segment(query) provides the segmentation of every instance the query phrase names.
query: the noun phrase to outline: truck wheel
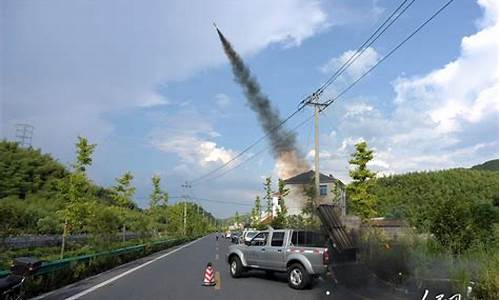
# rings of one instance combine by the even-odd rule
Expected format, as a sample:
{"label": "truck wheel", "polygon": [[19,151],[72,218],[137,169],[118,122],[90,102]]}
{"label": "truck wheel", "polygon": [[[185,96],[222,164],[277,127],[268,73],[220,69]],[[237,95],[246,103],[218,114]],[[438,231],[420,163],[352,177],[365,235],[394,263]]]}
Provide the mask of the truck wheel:
{"label": "truck wheel", "polygon": [[233,278],[237,278],[241,276],[241,275],[244,270],[240,259],[238,256],[234,255],[230,260],[230,273]]}
{"label": "truck wheel", "polygon": [[295,289],[303,289],[309,286],[311,282],[311,275],[307,273],[305,269],[302,265],[298,263],[294,263],[288,267],[288,278],[289,286]]}

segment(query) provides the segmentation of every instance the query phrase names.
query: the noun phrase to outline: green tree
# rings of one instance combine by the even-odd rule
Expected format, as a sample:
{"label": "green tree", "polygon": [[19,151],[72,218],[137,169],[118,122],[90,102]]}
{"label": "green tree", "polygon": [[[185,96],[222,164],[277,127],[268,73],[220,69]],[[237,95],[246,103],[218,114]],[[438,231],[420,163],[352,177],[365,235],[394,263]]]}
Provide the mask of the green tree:
{"label": "green tree", "polygon": [[373,150],[369,150],[367,143],[365,141],[355,144],[356,150],[351,156],[350,164],[355,166],[355,168],[349,172],[350,176],[353,180],[351,184],[348,185],[347,189],[352,210],[356,213],[363,219],[373,217],[377,214],[376,209],[376,199],[374,195],[369,193],[368,191],[374,180],[376,174],[367,168],[367,163],[373,159]]}
{"label": "green tree", "polygon": [[26,199],[30,194],[43,193],[53,201],[57,192],[56,186],[56,182],[65,177],[68,173],[67,169],[60,163],[55,160],[48,154],[42,154],[39,149],[25,148],[20,147],[18,143],[5,141],[0,141],[0,198],[11,196],[15,196],[21,199]]}
{"label": "green tree", "polygon": [[116,205],[126,208],[135,208],[136,206],[132,199],[132,198],[135,193],[135,187],[133,187],[131,183],[133,179],[131,172],[127,171],[121,176],[115,179],[116,183],[112,188],[113,194],[112,192],[112,197]]}
{"label": "green tree", "polygon": [[304,206],[301,211],[302,215],[300,218],[291,218],[292,224],[296,224],[296,226],[313,229],[317,229],[320,227],[320,223],[316,213],[315,199],[316,197],[316,189],[315,185],[314,178],[311,178],[311,183],[304,185],[303,194],[306,198],[306,202]]}
{"label": "green tree", "polygon": [[66,206],[60,212],[64,220],[63,238],[61,248],[61,253],[60,257],[63,259],[65,247],[65,240],[68,233],[74,230],[83,230],[88,223],[94,210],[95,203],[89,199],[87,192],[90,186],[90,184],[85,172],[87,167],[91,165],[92,161],[92,154],[97,144],[90,144],[85,137],[78,136],[78,140],[76,144],[76,159],[73,165],[73,171],[65,178],[59,182],[59,195],[63,200]]}
{"label": "green tree", "polygon": [[285,204],[285,198],[289,193],[289,189],[285,187],[285,182],[281,179],[279,179],[278,184],[278,203],[279,209],[277,210],[277,214],[275,218],[273,219],[272,223],[272,227],[277,229],[281,229],[286,228],[288,224],[287,221],[288,221],[287,214],[288,216],[287,208]]}
{"label": "green tree", "polygon": [[120,177],[116,178],[116,182],[112,189],[112,194],[111,196],[114,202],[120,209],[120,219],[122,227],[122,241],[125,242],[125,238],[127,223],[132,223],[133,220],[127,210],[137,208],[132,198],[135,193],[135,187],[133,187],[131,183],[133,179],[131,172],[127,171]]}
{"label": "green tree", "polygon": [[266,177],[264,184],[264,188],[265,194],[264,198],[266,201],[266,212],[268,213],[272,213],[272,192],[273,194],[272,188],[272,184],[271,177]]}
{"label": "green tree", "polygon": [[149,215],[151,215],[154,221],[154,228],[155,234],[166,230],[167,218],[168,213],[167,212],[168,197],[168,193],[162,190],[160,185],[161,179],[157,174],[151,177],[153,189],[149,197],[150,201]]}
{"label": "green tree", "polygon": [[368,162],[373,159],[373,150],[369,150],[367,143],[365,141],[355,144],[356,151],[350,156],[352,157],[349,163],[357,167],[349,172],[350,176],[355,182],[360,183],[364,183],[368,180],[372,179],[376,177],[376,173],[370,171],[367,167]]}
{"label": "green tree", "polygon": [[261,209],[261,201],[259,196],[256,196],[254,208],[252,209],[251,218],[251,223],[252,227],[256,227],[258,226],[260,222]]}
{"label": "green tree", "polygon": [[87,138],[79,136],[77,138],[78,140],[76,146],[77,150],[77,154],[76,161],[73,167],[77,170],[84,172],[86,171],[86,167],[90,166],[92,163],[92,155],[97,145],[95,144],[90,144],[87,139]]}
{"label": "green tree", "polygon": [[429,230],[443,247],[449,249],[455,254],[462,254],[473,245],[478,243],[492,247],[499,244],[495,243],[494,225],[498,220],[498,212],[489,204],[480,204],[470,203],[469,199],[461,196],[451,197],[443,201],[436,201],[432,210],[427,212],[429,220]]}
{"label": "green tree", "polygon": [[241,222],[241,218],[238,211],[236,211],[234,217],[234,221],[237,225],[238,224]]}
{"label": "green tree", "polygon": [[160,183],[161,179],[158,175],[154,175],[151,179],[152,179],[153,190],[151,194],[150,195],[150,207],[156,207],[160,205],[165,206],[163,205],[167,205],[168,201],[168,193],[163,191],[161,188]]}

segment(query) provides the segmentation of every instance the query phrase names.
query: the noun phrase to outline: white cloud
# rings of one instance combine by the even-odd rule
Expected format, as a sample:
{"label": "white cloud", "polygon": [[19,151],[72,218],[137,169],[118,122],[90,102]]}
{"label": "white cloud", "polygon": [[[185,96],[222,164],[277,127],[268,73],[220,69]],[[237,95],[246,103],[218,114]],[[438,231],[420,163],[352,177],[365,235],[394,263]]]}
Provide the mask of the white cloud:
{"label": "white cloud", "polygon": [[[234,155],[234,151],[217,145],[214,140],[221,136],[218,132],[214,131],[212,124],[207,118],[207,116],[200,113],[195,109],[191,107],[159,117],[156,122],[160,125],[151,132],[151,144],[157,149],[164,152],[175,154],[180,158],[179,169],[181,171],[200,167],[204,168],[228,162]],[[188,168],[183,167],[185,164]],[[168,127],[164,125],[168,123]]]}
{"label": "white cloud", "polygon": [[[368,47],[358,58],[354,57],[356,60],[346,69],[345,74],[352,78],[356,78],[360,76],[364,73],[370,68],[377,63],[380,58],[380,56],[376,50],[372,47]],[[327,63],[320,67],[320,70],[324,73],[328,74],[332,74],[345,63],[350,60],[352,61],[351,58],[356,52],[355,50],[348,50],[339,56],[331,58]]]}
{"label": "white cloud", "polygon": [[230,106],[231,102],[231,98],[227,95],[223,93],[217,93],[219,94],[215,95],[215,103],[216,105],[219,110],[224,111]]}
{"label": "white cloud", "polygon": [[153,141],[153,146],[164,152],[173,153],[179,156],[183,162],[190,164],[194,164],[197,166],[205,167],[213,163],[227,163],[234,155],[233,151],[217,146],[216,142],[209,141],[204,139],[183,134],[176,134],[164,139],[158,139]]}
{"label": "white cloud", "polygon": [[364,103],[356,103],[352,105],[351,105],[346,108],[347,111],[345,117],[354,117],[362,115],[369,112],[373,111],[373,107]]}
{"label": "white cloud", "polygon": [[139,106],[144,107],[152,107],[157,106],[170,104],[170,101],[163,96],[156,93],[154,93],[144,98],[144,100],[139,105]]}
{"label": "white cloud", "polygon": [[500,95],[499,71],[500,35],[498,16],[498,2],[490,1],[479,1],[485,10],[485,16],[476,24],[482,24],[477,33],[462,38],[460,57],[439,68],[420,76],[398,78],[393,84],[396,95],[392,112],[383,114],[377,105],[360,100],[345,102],[338,107],[337,118],[340,122],[336,129],[337,135],[331,139],[326,134],[324,139],[328,141],[324,146],[334,150],[337,156],[325,162],[325,169],[331,170],[341,178],[348,179],[349,156],[354,150],[354,144],[364,138],[375,151],[375,157],[370,165],[381,174],[399,173],[417,170],[431,170],[472,165],[498,156],[498,119]]}
{"label": "white cloud", "polygon": [[[11,137],[13,123],[19,121],[36,125],[38,138],[36,146],[41,147],[59,157],[64,154],[58,149],[64,149],[73,142],[75,132],[90,129],[86,134],[99,130],[94,119],[99,119],[100,126],[113,127],[106,115],[111,112],[138,107],[146,107],[168,104],[168,100],[157,94],[158,87],[170,82],[183,81],[198,72],[227,62],[212,24],[214,20],[243,56],[257,53],[273,43],[295,47],[328,25],[327,17],[318,1],[266,1],[209,3],[205,1],[148,1],[147,5],[132,5],[131,1],[118,6],[113,2],[69,1],[50,0],[28,4],[16,1],[2,2],[1,53],[2,77],[0,78],[2,107],[1,128],[3,137]],[[64,122],[64,115],[70,110],[74,121],[72,126],[52,126]],[[47,134],[49,126],[55,130]]]}

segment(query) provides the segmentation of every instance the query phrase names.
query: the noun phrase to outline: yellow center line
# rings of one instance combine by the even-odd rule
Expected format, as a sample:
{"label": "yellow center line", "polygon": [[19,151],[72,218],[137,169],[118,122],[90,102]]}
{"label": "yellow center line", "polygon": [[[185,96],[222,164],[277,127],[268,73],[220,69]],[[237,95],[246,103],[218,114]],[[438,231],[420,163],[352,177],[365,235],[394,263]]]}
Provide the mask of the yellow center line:
{"label": "yellow center line", "polygon": [[220,272],[216,272],[215,274],[215,278],[216,284],[214,287],[215,290],[220,290],[221,288],[221,283]]}

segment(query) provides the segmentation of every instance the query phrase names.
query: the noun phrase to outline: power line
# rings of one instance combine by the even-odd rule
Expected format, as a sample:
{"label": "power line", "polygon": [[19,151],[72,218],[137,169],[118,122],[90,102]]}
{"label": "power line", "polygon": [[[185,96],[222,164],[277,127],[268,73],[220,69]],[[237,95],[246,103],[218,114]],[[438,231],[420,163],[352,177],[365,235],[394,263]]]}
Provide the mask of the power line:
{"label": "power line", "polygon": [[[330,100],[323,102],[324,106],[321,111],[325,110],[330,105],[348,91],[381,63],[389,57],[433,19],[450,4],[455,0],[450,0],[439,9],[427,20],[423,23],[414,31],[367,71],[359,77],[340,93]],[[301,101],[298,108],[286,118],[264,135],[248,146],[242,151],[222,165],[191,181],[192,184],[197,182],[207,177],[224,168],[247,152],[256,145],[266,138],[274,131],[280,128],[289,120],[293,117],[305,107],[306,101],[310,101],[319,96],[316,92],[307,98]],[[360,48],[370,45],[384,33],[414,2],[415,0],[411,1],[395,19],[392,19],[384,29],[383,27],[399,10],[408,0],[404,0],[389,17],[372,35],[368,40],[369,41],[372,37],[376,36],[374,40],[370,42],[366,42]],[[343,70],[347,69],[347,65]],[[320,92],[324,91],[325,87]]]}
{"label": "power line", "polygon": [[[360,56],[366,49],[368,47],[372,44],[416,1],[412,0],[394,19],[392,19],[398,12],[409,0],[403,0],[400,4],[391,14],[372,34],[344,64],[336,71],[334,75],[317,90],[318,91],[312,94],[318,96]],[[304,105],[299,106],[307,101],[303,100],[299,105],[298,109],[290,115],[277,126],[269,131],[262,137],[250,145],[227,162],[207,173],[191,181],[191,183],[195,183],[215,173],[225,167],[255,146],[268,136],[274,131],[278,129],[286,122],[290,119],[297,113],[304,108]],[[308,96],[307,100],[312,96]],[[387,27],[383,27],[387,24]]]}
{"label": "power line", "polygon": [[[253,204],[247,203],[235,202],[219,200],[210,199],[195,197],[190,197],[193,199],[200,201],[210,202],[228,204],[238,205],[247,206],[253,206]],[[185,199],[185,197],[183,196],[173,196],[168,198],[177,199]]]}
{"label": "power line", "polygon": [[[205,182],[214,180],[219,178],[223,176],[237,168],[256,157],[265,152],[271,148],[271,146],[268,146],[253,154],[238,164],[213,177],[200,180],[195,184],[193,185],[197,185],[201,183],[199,182]],[[293,132],[308,122],[313,118],[313,114],[306,119],[293,128],[292,129]]]}
{"label": "power line", "polygon": [[353,87],[379,65],[388,58],[403,45],[409,40],[424,27],[438,15],[455,0],[449,0],[442,6],[430,17],[427,20],[417,27],[414,31],[398,44],[388,53],[383,57],[375,64],[359,77],[347,87],[334,97],[331,99],[322,103],[326,105],[322,108],[322,112],[324,110]]}
{"label": "power line", "polygon": [[218,167],[199,177],[194,179],[195,180],[190,181],[191,184],[195,183],[207,177],[221,169],[225,167],[240,157],[263,140],[268,137],[271,133],[280,128],[289,120],[293,117],[305,107],[301,106],[287,117],[283,120],[276,126],[271,129],[264,135],[248,146],[243,150],[240,152],[235,156],[225,163]]}
{"label": "power line", "polygon": [[327,81],[322,84],[313,94],[301,101],[301,104],[311,100],[320,96],[328,86],[330,86],[339,76],[343,74],[345,70],[351,66],[366,50],[399,18],[416,0],[413,0],[399,12],[400,10],[409,0],[403,0],[399,5],[386,19],[370,36],[350,57],[350,58],[341,65]]}

